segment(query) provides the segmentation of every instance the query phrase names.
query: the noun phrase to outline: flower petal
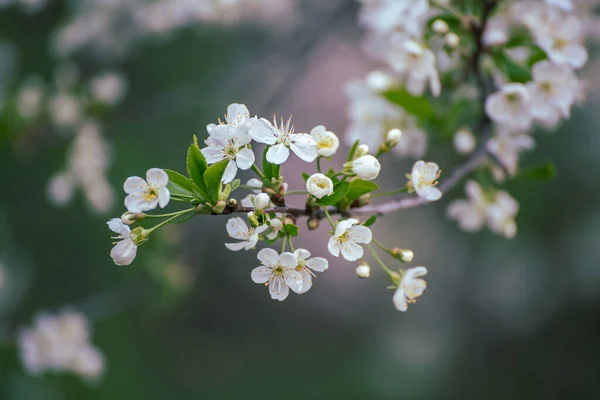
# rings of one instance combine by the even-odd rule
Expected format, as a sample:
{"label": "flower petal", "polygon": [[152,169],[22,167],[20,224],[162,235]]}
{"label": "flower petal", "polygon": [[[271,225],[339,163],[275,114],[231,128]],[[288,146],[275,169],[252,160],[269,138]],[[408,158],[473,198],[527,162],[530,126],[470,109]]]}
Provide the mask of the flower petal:
{"label": "flower petal", "polygon": [[328,250],[333,256],[338,257],[339,257],[340,253],[341,250],[339,241],[335,237],[331,237],[328,243]]}
{"label": "flower petal", "polygon": [[225,245],[229,250],[234,251],[239,251],[244,250],[247,244],[247,241],[241,241],[243,242],[233,243],[225,243]]}
{"label": "flower petal", "polygon": [[107,222],[108,227],[114,232],[126,237],[130,236],[130,230],[129,226],[128,226],[122,222],[120,218],[113,218]]}
{"label": "flower petal", "polygon": [[232,218],[228,220],[226,227],[229,236],[236,239],[247,240],[250,236],[249,228],[242,218],[236,217],[237,218]]}
{"label": "flower petal", "polygon": [[318,257],[316,257],[311,259],[306,262],[306,266],[311,269],[318,272],[322,272],[328,269],[328,260],[324,258]]}
{"label": "flower petal", "polygon": [[276,143],[279,133],[272,125],[268,120],[262,118],[252,123],[250,128],[249,133],[254,140],[260,143],[263,143],[268,145],[272,145]]}
{"label": "flower petal", "polygon": [[237,173],[237,166],[235,161],[234,160],[230,160],[227,165],[222,177],[222,182],[225,184],[229,183],[234,180]]}
{"label": "flower petal", "polygon": [[279,144],[269,147],[266,156],[267,161],[273,164],[281,164],[285,162],[289,157],[289,149],[283,144]]}
{"label": "flower petal", "polygon": [[236,162],[238,167],[243,170],[247,170],[251,168],[255,161],[255,156],[252,150],[248,148],[244,148],[237,153],[236,158]]}
{"label": "flower petal", "polygon": [[269,286],[269,291],[272,299],[282,301],[288,297],[289,293],[289,287],[281,277],[277,277],[272,280]]}
{"label": "flower petal", "polygon": [[110,254],[112,258],[116,265],[122,266],[126,266],[131,264],[136,256],[137,251],[137,247],[129,237],[117,243],[112,249]]}
{"label": "flower petal", "polygon": [[126,194],[130,194],[143,193],[147,191],[148,185],[142,178],[138,177],[130,177],[125,180],[123,187]]}
{"label": "flower petal", "polygon": [[287,252],[283,252],[279,257],[279,262],[282,266],[286,268],[293,269],[297,267],[298,265],[298,261],[294,255],[294,254]]}
{"label": "flower petal", "polygon": [[259,238],[258,234],[255,232],[249,237],[245,247],[245,250],[250,250],[254,248],[258,242],[258,238]]}
{"label": "flower petal", "polygon": [[269,268],[264,266],[260,266],[252,270],[251,275],[252,280],[256,283],[259,284],[263,284],[267,282],[271,279],[272,273],[272,269]]}
{"label": "flower petal", "polygon": [[304,161],[309,162],[313,162],[317,158],[318,154],[316,146],[316,142],[314,138],[307,134],[292,134],[291,137],[291,148],[294,153],[300,158]]}
{"label": "flower petal", "polygon": [[360,243],[370,243],[372,239],[372,234],[371,230],[367,227],[361,225],[357,225],[353,227],[348,231],[348,239],[355,242]]}
{"label": "flower petal", "polygon": [[363,257],[364,252],[361,246],[351,241],[347,241],[340,244],[342,256],[349,261],[356,261]]}
{"label": "flower petal", "polygon": [[135,213],[143,212],[155,209],[158,203],[158,198],[151,200],[147,200],[143,197],[135,194],[129,194],[125,199],[124,203],[128,211]]}
{"label": "flower petal", "polygon": [[258,260],[262,262],[263,265],[275,268],[279,261],[279,254],[274,250],[270,248],[265,248],[260,251],[257,255]]}
{"label": "flower petal", "polygon": [[169,180],[167,173],[163,170],[158,168],[152,168],[147,171],[146,178],[149,185],[158,188],[166,186],[168,184]]}
{"label": "flower petal", "polygon": [[335,233],[335,237],[339,237],[345,234],[352,226],[356,225],[359,221],[351,218],[349,219],[338,222]]}
{"label": "flower petal", "polygon": [[170,191],[166,187],[162,187],[159,191],[159,195],[158,197],[159,201],[159,205],[161,208],[165,208],[168,204],[170,200]]}
{"label": "flower petal", "polygon": [[297,249],[294,253],[295,258],[300,261],[306,260],[310,258],[311,254],[308,250],[304,249]]}
{"label": "flower petal", "polygon": [[221,161],[226,158],[225,152],[223,148],[220,147],[216,147],[211,146],[201,149],[201,151],[205,158],[208,164],[212,164]]}
{"label": "flower petal", "polygon": [[395,293],[393,297],[393,302],[397,310],[404,312],[407,310],[407,304],[406,297],[402,288],[398,288]]}
{"label": "flower petal", "polygon": [[303,290],[303,283],[304,279],[302,275],[298,272],[294,270],[289,270],[284,272],[284,278],[285,282],[294,292],[299,293]]}

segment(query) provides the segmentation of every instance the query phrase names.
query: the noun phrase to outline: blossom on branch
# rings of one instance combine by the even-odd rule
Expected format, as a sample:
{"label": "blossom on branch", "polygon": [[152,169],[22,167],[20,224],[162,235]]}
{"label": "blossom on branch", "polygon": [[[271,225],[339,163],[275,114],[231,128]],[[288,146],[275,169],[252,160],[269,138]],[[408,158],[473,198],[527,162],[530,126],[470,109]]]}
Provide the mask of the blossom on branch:
{"label": "blossom on branch", "polygon": [[347,261],[356,261],[363,257],[364,251],[362,247],[358,244],[369,244],[372,240],[372,233],[369,228],[359,224],[359,221],[353,218],[341,221],[337,225],[334,235],[329,239],[328,249],[330,253],[336,257],[339,257],[340,253]]}
{"label": "blossom on branch", "polygon": [[168,175],[161,169],[156,168],[152,168],[147,171],[146,180],[139,177],[131,177],[126,180],[124,184],[124,190],[128,195],[125,200],[125,205],[129,212],[138,213],[152,210],[159,206],[162,208],[166,207],[170,200],[170,190],[166,187],[169,181]]}

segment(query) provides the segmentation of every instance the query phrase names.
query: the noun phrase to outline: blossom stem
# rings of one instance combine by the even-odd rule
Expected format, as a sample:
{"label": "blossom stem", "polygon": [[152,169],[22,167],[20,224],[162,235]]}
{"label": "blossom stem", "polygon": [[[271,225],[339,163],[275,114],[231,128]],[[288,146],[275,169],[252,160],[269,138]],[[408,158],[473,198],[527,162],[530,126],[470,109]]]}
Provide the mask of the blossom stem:
{"label": "blossom stem", "polygon": [[309,193],[306,191],[300,190],[296,190],[294,191],[289,191],[285,192],[285,195],[304,195]]}
{"label": "blossom stem", "polygon": [[408,187],[403,187],[403,188],[387,192],[377,193],[373,194],[372,197],[372,198],[376,198],[380,197],[389,196],[401,193],[408,192]]}
{"label": "blossom stem", "polygon": [[390,253],[390,249],[386,248],[384,245],[374,238],[373,237],[373,242],[380,248],[384,251],[388,253]]}
{"label": "blossom stem", "polygon": [[292,237],[289,235],[287,235],[288,239],[288,243],[289,243],[290,250],[292,253],[296,251],[295,250],[292,242]]}
{"label": "blossom stem", "polygon": [[379,256],[375,250],[372,245],[368,244],[367,246],[373,257],[382,269],[386,272],[389,277],[393,280],[394,274],[394,272],[388,268]]}
{"label": "blossom stem", "polygon": [[326,207],[323,207],[323,210],[325,215],[333,229],[337,228],[333,221]]}
{"label": "blossom stem", "polygon": [[285,236],[284,236],[282,244],[282,248],[281,253],[284,253],[285,252],[288,239],[288,235],[287,235]]}
{"label": "blossom stem", "polygon": [[321,166],[321,157],[319,157],[321,156],[317,157],[317,171],[320,173],[322,173]]}
{"label": "blossom stem", "polygon": [[[265,177],[263,174],[256,165],[257,164],[253,164],[251,168],[263,181]],[[254,189],[256,189],[255,187]]]}
{"label": "blossom stem", "polygon": [[184,212],[186,212],[190,210],[193,210],[193,207],[192,209],[182,210],[176,212],[164,214],[145,214],[145,218],[163,218],[175,216],[179,216],[180,215]]}
{"label": "blossom stem", "polygon": [[179,217],[185,214],[191,212],[193,212],[197,209],[195,208],[196,207],[192,208],[173,213],[174,215],[158,224],[155,226],[147,230],[147,234],[150,234],[157,229],[169,223]]}

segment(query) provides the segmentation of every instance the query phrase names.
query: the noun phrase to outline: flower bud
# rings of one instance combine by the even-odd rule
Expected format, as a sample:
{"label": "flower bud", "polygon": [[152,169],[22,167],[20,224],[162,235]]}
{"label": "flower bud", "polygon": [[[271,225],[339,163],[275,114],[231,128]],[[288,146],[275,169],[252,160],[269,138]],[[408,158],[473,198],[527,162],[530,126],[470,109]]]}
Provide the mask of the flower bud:
{"label": "flower bud", "polygon": [[355,158],[359,158],[369,153],[369,148],[367,145],[363,144],[362,144],[358,146],[355,153]]}
{"label": "flower bud", "polygon": [[395,248],[390,251],[390,255],[396,259],[404,263],[408,263],[412,261],[414,257],[414,253],[410,250],[406,249]]}
{"label": "flower bud", "polygon": [[361,261],[357,268],[356,269],[356,273],[358,277],[362,279],[369,278],[370,276],[370,267],[369,265],[366,261],[362,260]]}
{"label": "flower bud", "polygon": [[255,212],[253,211],[252,211],[247,214],[247,217],[252,227],[255,228],[261,225]]}
{"label": "flower bud", "polygon": [[446,34],[445,38],[444,38],[446,43],[449,47],[453,49],[457,48],[460,44],[460,39],[458,35],[453,32],[450,32]]}
{"label": "flower bud", "polygon": [[238,204],[237,200],[234,198],[230,198],[227,202],[227,207],[232,208],[236,208]]}
{"label": "flower bud", "polygon": [[137,246],[139,246],[146,242],[149,238],[151,231],[143,228],[141,227],[137,227],[130,232],[130,235],[133,243]]}
{"label": "flower bud", "polygon": [[449,28],[448,24],[443,20],[439,19],[436,19],[432,24],[432,28],[435,33],[440,34],[445,34],[448,32]]}
{"label": "flower bud", "polygon": [[296,220],[295,222],[294,218],[288,216],[288,217],[285,218],[283,222],[284,225],[294,225],[296,224]]}
{"label": "flower bud", "polygon": [[476,146],[476,140],[473,134],[469,129],[465,128],[461,128],[455,133],[453,142],[456,150],[462,154],[468,154],[472,153]]}
{"label": "flower bud", "polygon": [[141,221],[146,217],[146,214],[142,213],[138,213],[126,212],[121,216],[121,221],[125,224],[130,225],[136,222],[140,222]]}
{"label": "flower bud", "polygon": [[401,139],[402,133],[400,129],[393,129],[389,131],[388,132],[386,136],[386,143],[389,147],[393,147],[397,145]]}
{"label": "flower bud", "polygon": [[217,214],[221,214],[224,210],[226,208],[227,204],[225,201],[221,200],[219,200],[216,205],[212,208],[213,212]]}
{"label": "flower bud", "polygon": [[270,202],[270,198],[268,194],[264,193],[259,193],[256,197],[254,201],[254,205],[257,210],[262,210],[268,207],[269,207]]}
{"label": "flower bud", "polygon": [[320,220],[317,218],[310,218],[309,220],[308,218],[307,225],[309,230],[316,230],[320,225]]}
{"label": "flower bud", "polygon": [[360,178],[366,180],[373,180],[377,178],[381,170],[381,165],[378,160],[374,157],[370,155],[364,155],[357,159],[352,162],[352,171]]}
{"label": "flower bud", "polygon": [[313,196],[319,199],[332,194],[334,188],[332,180],[328,177],[321,173],[316,173],[309,177],[306,183],[306,188],[309,193]]}

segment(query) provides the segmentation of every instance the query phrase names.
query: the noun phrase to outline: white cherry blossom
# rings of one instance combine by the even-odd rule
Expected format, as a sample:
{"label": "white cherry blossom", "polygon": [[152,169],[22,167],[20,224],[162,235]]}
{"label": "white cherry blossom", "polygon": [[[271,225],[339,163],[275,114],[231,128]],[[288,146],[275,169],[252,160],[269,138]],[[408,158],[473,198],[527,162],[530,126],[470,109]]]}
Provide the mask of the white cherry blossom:
{"label": "white cherry blossom", "polygon": [[467,199],[457,199],[450,203],[447,210],[447,214],[448,218],[453,219],[457,221],[461,229],[467,232],[477,232],[486,224],[487,210],[489,204],[481,187],[477,182],[470,180],[465,183],[465,191],[467,195]]}
{"label": "white cherry blossom", "polygon": [[407,310],[409,303],[415,303],[417,297],[421,296],[426,288],[426,283],[421,277],[427,274],[427,269],[422,266],[411,268],[405,271],[393,297],[394,304],[397,310],[404,312]]}
{"label": "white cherry blossom", "polygon": [[583,30],[581,22],[575,15],[569,15],[564,18],[560,18],[551,24],[551,29],[538,37],[537,43],[546,53],[551,61],[558,64],[571,66],[571,68],[578,69],[584,66],[588,60],[588,53],[582,42],[582,36]]}
{"label": "white cherry blossom", "polygon": [[249,132],[255,141],[266,144],[270,146],[267,152],[266,157],[267,161],[274,164],[281,164],[288,160],[290,148],[300,159],[306,162],[312,162],[318,157],[316,140],[310,135],[301,133],[297,134],[293,125],[291,125],[291,117],[285,124],[282,119],[278,126],[276,119],[272,124],[267,120],[262,118],[251,125]]}
{"label": "white cherry blossom", "polygon": [[306,188],[309,193],[319,199],[332,194],[334,189],[333,183],[331,179],[325,175],[321,173],[316,173],[311,175],[306,182]]}
{"label": "white cherry blossom", "polygon": [[[535,147],[535,140],[530,136],[523,133],[516,133],[500,129],[496,129],[496,135],[489,140],[486,144],[487,150],[499,159],[504,167],[511,175],[515,175],[518,170],[519,153],[526,151],[531,150]],[[505,178],[504,174],[504,170],[497,167],[493,167],[492,171],[496,180],[501,181]]]}
{"label": "white cherry blossom", "polygon": [[282,301],[288,297],[290,288],[295,292],[300,293],[303,288],[303,275],[294,269],[298,266],[298,261],[292,253],[285,252],[280,255],[275,250],[268,248],[264,248],[258,253],[257,258],[262,264],[251,272],[251,278],[255,283],[268,285],[270,294],[272,299]]}
{"label": "white cherry blossom", "polygon": [[416,162],[413,166],[411,174],[411,180],[413,188],[418,195],[430,201],[436,201],[440,199],[442,195],[442,193],[436,186],[438,182],[437,179],[441,176],[441,171],[436,163],[432,162],[426,162],[421,160]]}
{"label": "white cherry blossom", "polygon": [[367,154],[362,156],[358,158],[352,162],[352,172],[362,179],[367,180],[373,180],[377,178],[381,170],[381,165],[379,161],[373,156]]}
{"label": "white cherry blossom", "polygon": [[256,119],[251,117],[248,108],[243,104],[233,103],[228,106],[226,115],[225,116],[225,122],[221,122],[219,119],[219,125],[214,124],[210,124],[207,126],[207,130],[209,133],[216,127],[220,125],[227,125],[234,128],[239,128],[243,132],[247,133],[251,125]]}
{"label": "white cherry blossom", "polygon": [[334,235],[330,239],[328,245],[329,252],[336,257],[339,257],[340,252],[347,261],[355,261],[361,259],[364,253],[364,249],[358,244],[369,244],[372,239],[372,233],[369,228],[359,224],[359,221],[355,219],[349,219],[338,222]]}
{"label": "white cherry blossom", "polygon": [[312,286],[312,279],[315,275],[314,272],[323,272],[328,269],[328,262],[325,258],[317,257],[311,258],[311,254],[308,250],[302,249],[298,249],[292,254],[296,257],[298,265],[295,270],[300,273],[303,279],[303,284],[299,291],[296,292],[299,294],[306,293]]}
{"label": "white cherry blossom", "polygon": [[390,41],[392,46],[388,54],[388,61],[393,70],[400,74],[403,78],[407,91],[415,96],[420,96],[424,94],[428,85],[434,96],[439,96],[441,92],[441,86],[438,72],[436,66],[436,59],[433,52],[419,43],[400,34],[394,34]]}
{"label": "white cherry blossom", "polygon": [[339,139],[334,133],[326,130],[325,126],[319,125],[311,130],[310,134],[316,142],[316,148],[319,156],[329,157],[335,154],[338,149],[340,144]]}
{"label": "white cherry blossom", "polygon": [[119,236],[116,237],[117,241],[110,254],[116,265],[122,266],[126,266],[131,264],[135,258],[137,253],[137,246],[133,240],[130,227],[123,223],[120,218],[113,218],[107,222],[108,227]]}
{"label": "white cherry blossom", "polygon": [[263,225],[256,228],[250,228],[242,218],[237,217],[235,218],[231,218],[227,223],[226,227],[229,237],[240,240],[240,242],[234,243],[226,243],[225,245],[229,250],[236,251],[253,249],[256,245],[258,243],[259,235],[268,229],[268,225]]}
{"label": "white cherry blossom", "polygon": [[124,190],[128,195],[125,199],[125,205],[130,212],[138,213],[152,210],[159,206],[164,209],[170,200],[170,190],[166,187],[169,181],[168,175],[162,169],[152,168],[147,171],[146,180],[139,177],[131,177],[126,180],[124,184]]}
{"label": "white cherry blossom", "polygon": [[509,129],[518,130],[527,130],[531,125],[532,120],[531,113],[531,101],[529,93],[524,85],[519,83],[512,83],[504,85],[498,92],[491,95],[486,99],[485,110],[488,116],[495,122],[505,126]]}
{"label": "white cherry blossom", "polygon": [[208,147],[200,149],[208,164],[216,163],[229,158],[229,160],[222,179],[224,183],[228,183],[234,180],[236,176],[238,168],[244,170],[250,169],[254,163],[255,157],[253,151],[246,146],[251,142],[252,138],[247,132],[247,130],[230,125],[215,125],[209,131],[209,138],[205,141]]}
{"label": "white cherry blossom", "polygon": [[494,203],[489,206],[487,210],[487,220],[488,226],[492,232],[503,235],[508,239],[513,238],[517,232],[517,227],[514,218],[518,212],[519,206],[516,200],[505,191],[498,191],[495,196]]}

